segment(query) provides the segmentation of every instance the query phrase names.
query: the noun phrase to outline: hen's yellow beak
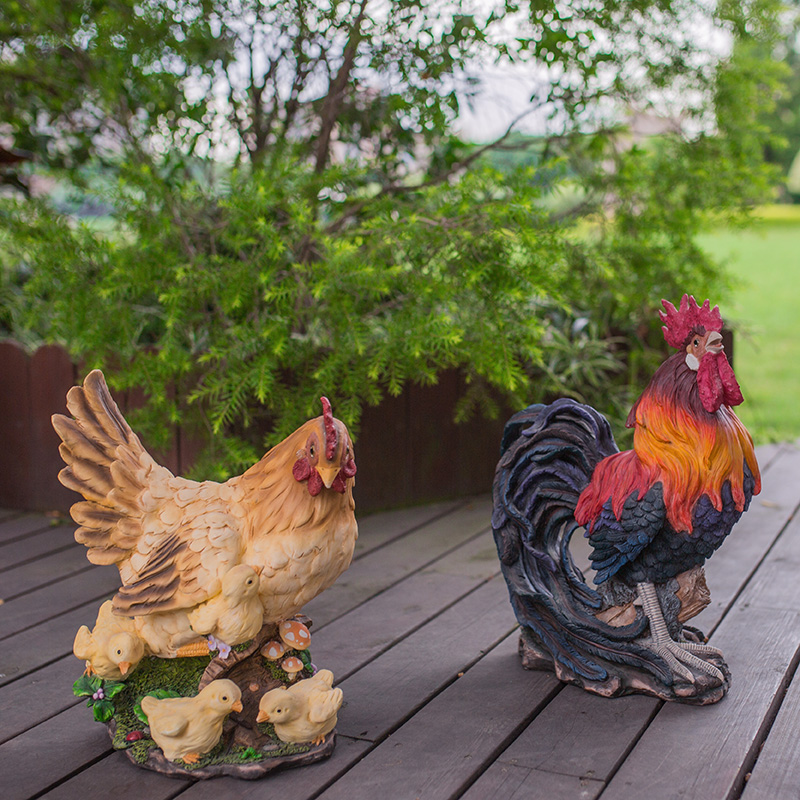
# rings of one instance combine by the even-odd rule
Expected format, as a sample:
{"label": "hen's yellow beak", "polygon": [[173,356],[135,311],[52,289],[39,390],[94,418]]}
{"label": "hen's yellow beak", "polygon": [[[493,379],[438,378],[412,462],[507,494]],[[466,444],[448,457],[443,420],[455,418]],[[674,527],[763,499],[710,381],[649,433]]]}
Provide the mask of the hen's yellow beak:
{"label": "hen's yellow beak", "polygon": [[318,467],[317,470],[326,488],[330,488],[339,472],[339,467]]}

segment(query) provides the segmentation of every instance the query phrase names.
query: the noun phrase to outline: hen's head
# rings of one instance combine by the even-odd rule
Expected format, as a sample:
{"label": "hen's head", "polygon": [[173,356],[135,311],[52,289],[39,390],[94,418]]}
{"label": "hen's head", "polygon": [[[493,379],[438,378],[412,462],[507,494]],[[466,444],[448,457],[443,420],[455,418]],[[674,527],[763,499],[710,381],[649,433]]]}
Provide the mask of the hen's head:
{"label": "hen's head", "polygon": [[307,425],[308,431],[304,446],[297,451],[297,459],[294,464],[292,472],[296,481],[307,481],[308,492],[314,496],[318,495],[324,487],[344,494],[346,487],[346,480],[353,477],[356,473],[353,449],[346,425],[333,417],[330,403],[327,398],[321,397],[323,415]]}
{"label": "hen's head", "polygon": [[721,333],[723,322],[717,305],[712,310],[708,299],[699,307],[694,297],[684,294],[677,310],[669,301],[662,300],[665,311],[660,313],[665,339],[673,347],[685,349],[685,364],[697,374],[696,379],[700,399],[705,410],[714,414],[722,404],[733,406],[740,404],[743,400],[740,388],[724,352]]}

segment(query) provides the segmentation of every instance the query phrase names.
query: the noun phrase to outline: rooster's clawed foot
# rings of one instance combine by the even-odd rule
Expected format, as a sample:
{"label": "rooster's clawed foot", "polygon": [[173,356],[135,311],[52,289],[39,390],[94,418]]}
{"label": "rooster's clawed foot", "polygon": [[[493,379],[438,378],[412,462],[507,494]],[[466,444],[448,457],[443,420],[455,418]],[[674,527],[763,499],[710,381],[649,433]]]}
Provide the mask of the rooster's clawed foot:
{"label": "rooster's clawed foot", "polygon": [[643,610],[649,622],[653,642],[647,646],[661,656],[675,675],[693,684],[695,678],[689,668],[705,673],[724,683],[723,672],[700,656],[722,658],[721,652],[711,646],[689,641],[676,642],[669,636],[654,584],[643,582],[636,585]]}

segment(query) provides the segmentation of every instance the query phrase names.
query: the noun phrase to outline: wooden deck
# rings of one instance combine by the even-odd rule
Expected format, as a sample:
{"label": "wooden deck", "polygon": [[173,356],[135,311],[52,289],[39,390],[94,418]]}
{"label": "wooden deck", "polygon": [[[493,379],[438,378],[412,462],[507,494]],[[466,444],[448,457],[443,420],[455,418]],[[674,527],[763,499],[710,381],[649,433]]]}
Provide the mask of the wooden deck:
{"label": "wooden deck", "polygon": [[607,701],[561,684],[548,673],[526,672],[518,664],[515,625],[489,528],[490,502],[488,496],[362,518],[355,562],[332,589],[305,608],[314,621],[312,646],[315,664],[332,669],[345,693],[335,753],[329,761],[247,782],[226,778],[191,783],[135,768],[122,753],[112,751],[106,730],[70,691],[83,666],[70,654],[74,635],[80,624],[92,624],[98,605],[119,584],[116,569],[90,566],[67,526],[40,516],[0,511],[0,746],[0,798],[81,798],[215,800],[282,797],[357,800],[512,798],[634,800],[670,798],[777,800],[800,798],[800,680],[792,680],[800,657],[800,475],[800,449],[784,445],[759,448],[765,488],[722,548],[706,565],[713,601],[696,622],[724,652],[733,674],[733,688],[719,705],[699,708],[662,703],[642,695]]}

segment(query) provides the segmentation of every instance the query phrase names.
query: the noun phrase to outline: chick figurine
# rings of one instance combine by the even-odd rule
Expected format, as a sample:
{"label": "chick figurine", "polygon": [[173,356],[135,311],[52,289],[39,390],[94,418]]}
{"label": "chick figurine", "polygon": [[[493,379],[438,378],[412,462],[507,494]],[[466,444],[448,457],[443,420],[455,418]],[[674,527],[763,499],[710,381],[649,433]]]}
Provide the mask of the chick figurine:
{"label": "chick figurine", "polygon": [[271,690],[261,697],[257,722],[271,722],[280,741],[291,743],[308,743],[319,744],[335,727],[337,720],[337,714],[342,704],[343,694],[341,688],[332,689],[334,677],[332,671],[322,669],[310,678],[302,680],[288,688],[282,687]]}
{"label": "chick figurine", "polygon": [[222,588],[219,594],[189,612],[189,622],[196,633],[208,635],[222,657],[226,658],[232,647],[252,639],[263,626],[263,607],[258,593],[259,587],[259,576],[253,568],[241,563],[227,571],[221,581]]}
{"label": "chick figurine", "polygon": [[211,682],[194,697],[157,699],[151,696],[142,697],[141,707],[147,717],[152,738],[171,762],[181,758],[186,764],[193,764],[214,748],[221,738],[224,719],[232,711],[242,711],[241,691],[232,680],[220,679]]}
{"label": "chick figurine", "polygon": [[138,664],[145,654],[145,645],[134,629],[133,620],[113,614],[111,601],[106,601],[100,607],[94,628],[90,631],[87,626],[81,626],[74,639],[73,652],[76,657],[86,661],[86,674],[96,674],[103,679],[116,680],[124,679]]}

